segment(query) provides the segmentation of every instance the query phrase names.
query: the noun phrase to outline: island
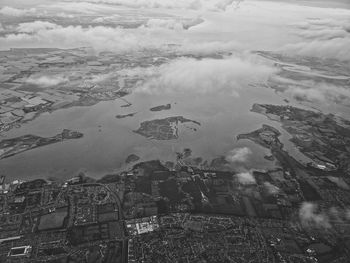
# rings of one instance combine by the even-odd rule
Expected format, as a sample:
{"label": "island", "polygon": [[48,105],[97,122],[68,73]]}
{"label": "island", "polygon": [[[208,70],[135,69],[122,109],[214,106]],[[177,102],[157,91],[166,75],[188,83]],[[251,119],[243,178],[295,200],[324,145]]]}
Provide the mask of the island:
{"label": "island", "polygon": [[161,105],[150,108],[150,111],[157,111],[170,110],[171,108],[171,104],[163,104],[165,105]]}
{"label": "island", "polygon": [[134,154],[130,154],[126,159],[125,163],[127,164],[139,161],[140,159],[140,157]]}
{"label": "island", "polygon": [[118,119],[121,119],[129,117],[132,117],[137,114],[137,112],[133,112],[135,113],[131,113],[122,115],[116,115],[117,120]]}
{"label": "island", "polygon": [[83,134],[79,132],[66,129],[64,129],[61,133],[56,135],[52,137],[42,137],[34,135],[25,135],[11,139],[7,139],[0,141],[0,159],[8,158],[9,157],[29,150],[47,145],[72,139],[77,139],[83,137]]}
{"label": "island", "polygon": [[178,127],[180,123],[191,123],[196,125],[200,125],[200,123],[196,121],[184,118],[183,116],[175,116],[162,119],[156,119],[142,122],[137,130],[134,130],[134,132],[143,136],[147,138],[159,140],[167,140],[178,139],[179,135],[178,134]]}

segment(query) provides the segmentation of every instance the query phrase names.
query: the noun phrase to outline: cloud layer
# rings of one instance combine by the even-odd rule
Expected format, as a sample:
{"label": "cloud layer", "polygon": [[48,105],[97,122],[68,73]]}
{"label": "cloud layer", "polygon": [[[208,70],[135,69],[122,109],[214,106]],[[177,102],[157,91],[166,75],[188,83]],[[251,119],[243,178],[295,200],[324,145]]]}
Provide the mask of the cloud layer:
{"label": "cloud layer", "polygon": [[[191,92],[198,93],[210,93],[223,92],[235,96],[239,96],[239,90],[249,84],[256,83],[266,82],[269,77],[276,72],[275,68],[268,64],[264,64],[257,56],[249,55],[238,57],[233,55],[222,59],[205,58],[200,60],[191,58],[181,58],[159,67],[154,67],[146,69],[135,70],[126,74],[140,74],[146,81],[139,85],[138,91],[152,93],[164,93],[174,92],[179,94]],[[235,154],[242,154],[240,152]]]}
{"label": "cloud layer", "polygon": [[350,19],[345,20],[323,19],[309,19],[308,21],[296,24],[298,31],[298,35],[304,40],[301,42],[286,45],[282,50],[282,51],[296,54],[304,56],[312,56],[324,58],[332,58],[346,61],[350,60]]}
{"label": "cloud layer", "polygon": [[84,0],[84,2],[99,3],[112,4],[125,6],[135,8],[155,8],[178,9],[189,9],[198,10],[202,9],[214,11],[221,11],[226,9],[230,5],[235,1],[233,0],[175,0],[177,1],[171,0]]}
{"label": "cloud layer", "polygon": [[109,50],[107,51],[124,52],[142,50],[142,49],[161,48],[168,43],[163,39],[152,38],[152,32],[140,29],[136,30],[131,29],[127,30],[121,28],[117,28],[100,26],[84,28],[81,26],[68,26],[64,27],[53,23],[38,21],[35,22],[23,23],[18,26],[17,33],[8,34],[4,37],[0,38],[0,46],[17,47],[48,47],[71,48],[88,46],[92,47],[98,51]]}
{"label": "cloud layer", "polygon": [[38,11],[34,8],[28,9],[20,9],[12,7],[6,6],[0,9],[0,13],[1,15],[10,16],[17,16],[32,15],[36,13]]}
{"label": "cloud layer", "polygon": [[[273,76],[271,79],[273,84],[272,87],[276,90],[284,93],[290,96],[299,101],[305,101],[313,103],[322,104],[325,106],[335,104],[350,107],[350,91],[347,87],[350,80],[333,81],[329,79],[326,80],[309,78],[309,80],[296,80],[277,76]],[[295,74],[292,78],[300,76],[299,74]]]}
{"label": "cloud layer", "polygon": [[[40,20],[32,22],[20,23],[16,28],[15,32],[10,33],[0,37],[0,45],[2,49],[28,47],[45,47],[66,48],[91,47],[98,51],[110,51],[118,53],[141,51],[149,49],[155,49],[161,51],[173,51],[186,54],[210,54],[218,52],[230,52],[235,50],[238,46],[236,43],[223,41],[221,42],[203,41],[199,43],[187,36],[182,30],[201,22],[200,18],[188,21],[156,19],[150,19],[145,26],[137,28],[126,28],[106,26],[89,26],[85,27],[78,25],[63,26],[50,22]],[[177,30],[177,34],[174,34],[174,30]]]}
{"label": "cloud layer", "polygon": [[179,30],[188,29],[201,23],[205,21],[204,20],[198,17],[197,18],[189,20],[171,19],[164,19],[154,18],[150,19],[146,22],[145,27],[150,28],[163,28],[168,29]]}

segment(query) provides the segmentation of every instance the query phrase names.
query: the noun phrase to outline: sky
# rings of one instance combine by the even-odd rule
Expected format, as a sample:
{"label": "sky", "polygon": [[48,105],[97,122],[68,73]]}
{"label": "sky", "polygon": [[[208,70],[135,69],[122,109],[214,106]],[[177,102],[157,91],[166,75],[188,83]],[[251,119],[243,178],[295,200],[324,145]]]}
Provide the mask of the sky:
{"label": "sky", "polygon": [[[13,47],[58,47],[67,48],[83,46],[91,46],[99,51],[106,50],[121,52],[146,48],[162,48],[166,45],[172,44],[181,46],[183,50],[214,51],[230,51],[235,49],[258,50],[275,50],[282,49],[292,53],[317,56],[323,54],[327,57],[344,58],[348,59],[350,55],[339,51],[349,45],[350,10],[345,8],[333,8],[344,1],[288,1],[267,1],[201,0],[88,0],[84,1],[18,0],[12,1],[2,0],[0,12],[1,23],[0,32],[0,49],[7,49]],[[311,6],[306,7],[296,4],[308,2]],[[125,28],[125,21],[129,21],[128,28]],[[129,26],[134,22],[133,29]],[[318,2],[321,7],[316,7]],[[329,3],[330,7],[324,7]]]}
{"label": "sky", "polygon": [[[350,7],[350,4],[348,0],[269,0],[272,1],[278,2],[297,3],[299,4],[310,5],[328,7]],[[1,0],[0,2],[0,6],[24,7],[33,6],[41,4],[51,3],[58,2],[55,0]]]}

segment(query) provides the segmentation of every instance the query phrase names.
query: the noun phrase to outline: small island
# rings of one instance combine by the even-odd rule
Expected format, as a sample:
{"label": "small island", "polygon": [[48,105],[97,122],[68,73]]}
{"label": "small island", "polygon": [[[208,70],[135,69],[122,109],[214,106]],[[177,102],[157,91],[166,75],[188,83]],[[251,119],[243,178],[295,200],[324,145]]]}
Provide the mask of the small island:
{"label": "small island", "polygon": [[134,113],[132,113],[121,115],[116,115],[116,117],[117,119],[121,119],[129,117],[132,117],[137,114],[136,113],[135,111]]}
{"label": "small island", "polygon": [[150,111],[157,111],[170,110],[171,108],[171,104],[164,104],[166,105],[161,105],[150,108]]}
{"label": "small island", "polygon": [[134,154],[130,154],[126,159],[125,163],[128,164],[139,161],[140,159],[140,157]]}
{"label": "small island", "polygon": [[4,140],[0,141],[0,159],[8,158],[9,157],[32,149],[59,142],[72,139],[77,139],[83,137],[83,134],[79,132],[65,129],[61,133],[56,135],[52,137],[47,137],[47,138],[34,135],[25,135],[18,137]]}
{"label": "small island", "polygon": [[143,136],[147,138],[159,140],[167,140],[178,139],[178,125],[181,123],[192,123],[196,125],[200,125],[200,123],[196,121],[184,118],[183,116],[173,116],[175,117],[170,117],[162,119],[158,119],[147,121],[142,122],[139,128],[136,130],[134,132]]}

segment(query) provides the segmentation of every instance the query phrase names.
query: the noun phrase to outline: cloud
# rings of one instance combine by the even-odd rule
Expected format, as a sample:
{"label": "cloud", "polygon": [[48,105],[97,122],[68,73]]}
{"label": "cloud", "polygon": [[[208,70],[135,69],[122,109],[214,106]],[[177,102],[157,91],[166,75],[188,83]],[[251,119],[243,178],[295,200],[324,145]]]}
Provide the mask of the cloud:
{"label": "cloud", "polygon": [[179,44],[178,48],[175,48],[178,53],[186,54],[199,55],[206,55],[216,53],[229,53],[238,49],[242,49],[242,45],[234,41],[204,41],[200,42],[188,41],[183,41],[183,42]]}
{"label": "cloud", "polygon": [[204,22],[205,20],[203,18],[199,17],[186,21],[184,21],[183,24],[184,29],[188,29],[192,27],[196,26]]}
{"label": "cloud", "polygon": [[145,27],[150,28],[162,28],[179,30],[183,30],[184,28],[183,23],[180,21],[173,19],[150,19],[146,22]]}
{"label": "cloud", "polygon": [[[59,10],[60,6],[61,8],[61,9],[65,9],[70,12],[79,13],[84,13],[84,8],[86,8],[87,3],[83,4],[80,6],[76,8],[70,7],[72,8],[68,8],[69,3],[65,3],[64,5],[55,4],[49,5],[40,5],[36,8],[24,9],[20,9],[12,7],[6,6],[0,9],[0,15],[16,17],[36,17],[45,18],[49,19],[53,17],[68,18],[74,18],[73,14],[68,14]],[[65,5],[68,7],[62,8]]]}
{"label": "cloud", "polygon": [[171,0],[83,0],[84,2],[97,3],[112,4],[135,8],[154,8],[177,9],[184,9],[201,10],[220,11],[224,11],[230,5],[236,1],[232,0],[175,0],[177,1]]}
{"label": "cloud", "polygon": [[5,47],[52,47],[65,48],[84,47],[88,46],[93,48],[98,51],[103,51],[105,50],[119,52],[124,52],[155,48],[160,49],[166,44],[166,39],[158,39],[151,36],[151,32],[139,29],[126,29],[100,26],[84,28],[81,26],[69,26],[65,27],[49,23],[38,21],[25,23],[19,27],[19,32],[7,35],[0,38],[0,46]]}
{"label": "cloud", "polygon": [[[223,49],[227,50],[234,47],[232,45],[228,46],[215,45],[214,43],[207,47],[204,41],[203,46],[184,40],[181,34],[174,35],[173,30],[169,30],[170,27],[176,28],[176,22],[171,22],[157,21],[153,20],[151,28],[132,28],[126,29],[117,27],[97,26],[84,27],[80,26],[63,26],[44,21],[37,21],[19,24],[15,33],[7,34],[0,38],[0,45],[2,48],[29,47],[55,47],[60,48],[91,47],[98,51],[128,52],[133,51],[142,51],[146,49],[169,50],[180,52],[185,52],[197,49],[199,53],[212,52],[219,52]],[[153,26],[162,23],[168,28]],[[184,24],[178,24],[179,28],[184,27]]]}
{"label": "cloud", "polygon": [[27,9],[19,9],[7,6],[4,7],[0,9],[0,13],[1,15],[10,16],[18,16],[31,15],[35,13],[36,11],[36,9],[35,8]]}
{"label": "cloud", "polygon": [[233,96],[239,96],[238,91],[249,84],[266,82],[271,74],[276,72],[275,68],[267,64],[265,64],[255,56],[251,55],[247,55],[239,57],[233,55],[222,59],[204,58],[205,59],[184,58],[179,58],[167,64],[156,67],[133,69],[133,71],[125,72],[126,75],[136,75],[141,78],[147,80],[137,86],[137,91],[142,92],[159,94],[160,93],[170,93],[187,94],[191,92],[200,94],[224,92]]}
{"label": "cloud", "polygon": [[34,84],[36,85],[45,87],[54,86],[65,82],[69,80],[68,79],[62,76],[30,76],[26,81],[27,83]]}
{"label": "cloud", "polygon": [[117,53],[121,53],[139,51],[143,51],[151,49],[161,52],[165,52],[172,51],[181,54],[206,55],[216,53],[227,52],[231,52],[240,47],[235,42],[217,41],[198,41],[192,37],[190,30],[179,30],[174,34],[173,28],[183,28],[188,27],[186,20],[178,23],[174,20],[151,20],[148,25],[151,27],[144,26],[137,28],[125,28],[106,26],[91,26],[87,27],[79,26],[64,26],[44,21],[38,21],[22,23],[16,27],[16,31],[0,36],[0,45],[1,49],[17,48],[39,48],[43,47],[64,48],[91,47],[97,51],[111,51]]}
{"label": "cloud", "polygon": [[119,16],[121,15],[114,15],[110,16],[103,16],[96,18],[92,20],[92,23],[105,23],[114,22],[122,17]]}
{"label": "cloud", "polygon": [[350,61],[350,48],[349,50],[350,42],[350,20],[344,20],[324,19],[316,20],[312,19],[304,22],[293,25],[298,28],[297,34],[303,39],[303,41],[296,43],[285,45],[282,49],[282,51],[296,54],[304,56],[310,56],[324,58],[332,58],[345,61]]}
{"label": "cloud", "polygon": [[227,161],[232,163],[237,162],[246,162],[249,157],[252,153],[252,151],[247,147],[243,147],[241,148],[236,148],[232,150],[227,154],[226,159]]}
{"label": "cloud", "polygon": [[290,95],[297,100],[321,103],[336,103],[341,104],[346,106],[350,106],[350,91],[347,87],[321,82],[314,82],[308,86],[300,85],[289,85],[285,92]]}
{"label": "cloud", "polygon": [[279,193],[280,191],[280,189],[276,186],[272,184],[269,182],[264,182],[264,186],[267,191],[270,195],[275,195]]}
{"label": "cloud", "polygon": [[92,83],[100,83],[110,79],[114,77],[114,74],[112,73],[103,73],[105,74],[100,74],[92,75],[88,81]]}
{"label": "cloud", "polygon": [[239,173],[234,176],[237,178],[238,182],[245,185],[256,184],[256,181],[254,177],[251,172],[241,172],[243,173]]}
{"label": "cloud", "polygon": [[[309,73],[311,77],[306,80],[297,78],[304,75],[298,73],[288,74],[288,77],[283,77],[279,75],[275,75],[270,78],[270,84],[269,86],[277,91],[282,92],[290,96],[299,101],[304,101],[327,105],[335,104],[345,106],[350,106],[350,90],[348,86],[350,82],[350,76],[325,76],[322,78],[317,77],[318,69],[304,72]],[[347,65],[345,63],[342,69],[346,70]],[[323,76],[322,70],[318,73]],[[312,73],[316,74],[314,79]],[[327,70],[327,65],[325,65],[325,70]],[[322,64],[318,65],[321,69]]]}
{"label": "cloud", "polygon": [[299,217],[301,222],[304,227],[329,228],[332,227],[332,222],[339,223],[344,223],[348,224],[350,220],[350,209],[348,208],[330,207],[321,211],[318,207],[318,205],[310,202],[303,202],[299,210]]}
{"label": "cloud", "polygon": [[306,21],[296,23],[293,25],[303,30],[318,31],[324,29],[342,29],[346,30],[349,28],[350,22],[346,20],[342,19],[335,20],[330,18],[325,18],[327,19],[309,19]]}
{"label": "cloud", "polygon": [[174,30],[179,30],[188,29],[199,24],[203,23],[204,21],[202,18],[198,17],[197,18],[189,20],[169,19],[161,19],[157,18],[149,19],[144,26],[148,28],[162,28]]}
{"label": "cloud", "polygon": [[58,11],[62,13],[76,14],[99,15],[113,14],[114,16],[114,13],[119,11],[121,10],[116,7],[114,7],[110,5],[105,5],[97,3],[89,3],[86,1],[79,2],[75,1],[70,2],[66,1],[57,1],[56,3],[52,3],[45,5],[41,5],[40,7],[45,10],[48,10],[51,14],[51,12]]}
{"label": "cloud", "polygon": [[35,33],[41,30],[47,30],[54,29],[58,27],[56,24],[45,21],[33,21],[35,22],[21,23],[19,24],[17,28],[17,32],[22,33]]}
{"label": "cloud", "polygon": [[334,38],[326,40],[318,39],[308,42],[302,42],[295,44],[286,45],[283,50],[283,51],[297,54],[303,56],[310,56],[324,58],[332,58],[346,61],[350,60],[350,52],[349,48],[350,44],[350,36],[345,38]]}
{"label": "cloud", "polygon": [[299,217],[301,221],[302,225],[307,226],[322,228],[330,228],[329,218],[326,214],[319,212],[318,211],[318,206],[315,204],[308,202],[303,202],[299,210]]}

